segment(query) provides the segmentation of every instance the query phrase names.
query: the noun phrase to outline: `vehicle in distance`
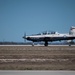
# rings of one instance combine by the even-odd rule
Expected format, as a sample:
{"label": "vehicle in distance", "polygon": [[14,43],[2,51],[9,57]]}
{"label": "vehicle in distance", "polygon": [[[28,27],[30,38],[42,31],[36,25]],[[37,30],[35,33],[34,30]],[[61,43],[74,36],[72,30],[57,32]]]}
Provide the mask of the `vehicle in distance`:
{"label": "vehicle in distance", "polygon": [[[69,46],[71,46],[71,42],[75,39],[75,27],[73,25],[70,29],[69,33],[67,34],[63,34],[56,32],[53,31],[51,32],[46,31],[42,33],[28,36],[24,35],[23,38],[30,41],[37,42],[41,42],[41,41],[45,42],[44,45],[44,46],[48,46],[48,42],[56,41],[60,41],[65,40],[69,41]],[[33,45],[34,45],[34,44],[33,43]]]}

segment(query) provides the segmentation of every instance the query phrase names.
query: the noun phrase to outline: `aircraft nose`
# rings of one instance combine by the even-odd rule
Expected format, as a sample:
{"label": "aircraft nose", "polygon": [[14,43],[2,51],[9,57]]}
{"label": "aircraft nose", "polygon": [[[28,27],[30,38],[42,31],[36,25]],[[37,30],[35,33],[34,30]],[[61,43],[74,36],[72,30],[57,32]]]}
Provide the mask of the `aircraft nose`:
{"label": "aircraft nose", "polygon": [[23,36],[23,38],[29,40],[30,38],[31,37]]}
{"label": "aircraft nose", "polygon": [[25,38],[28,40],[31,38],[29,37]]}

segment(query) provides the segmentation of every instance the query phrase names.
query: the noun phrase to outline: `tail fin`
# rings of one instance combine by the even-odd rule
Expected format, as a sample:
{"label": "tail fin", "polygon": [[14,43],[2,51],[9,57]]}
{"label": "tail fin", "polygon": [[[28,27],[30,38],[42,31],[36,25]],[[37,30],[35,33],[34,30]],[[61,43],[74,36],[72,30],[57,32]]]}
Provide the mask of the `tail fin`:
{"label": "tail fin", "polygon": [[71,35],[75,35],[75,27],[73,25],[70,29],[69,35],[70,34]]}

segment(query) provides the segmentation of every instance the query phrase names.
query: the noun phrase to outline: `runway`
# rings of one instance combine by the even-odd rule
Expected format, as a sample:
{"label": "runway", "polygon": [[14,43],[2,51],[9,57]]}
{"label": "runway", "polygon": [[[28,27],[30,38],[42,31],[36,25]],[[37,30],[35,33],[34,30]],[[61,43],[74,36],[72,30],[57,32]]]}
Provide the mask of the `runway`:
{"label": "runway", "polygon": [[14,70],[0,70],[0,75],[75,75],[75,71],[58,71],[60,70],[56,71],[38,71],[36,70],[32,71],[28,71],[16,70],[12,71]]}

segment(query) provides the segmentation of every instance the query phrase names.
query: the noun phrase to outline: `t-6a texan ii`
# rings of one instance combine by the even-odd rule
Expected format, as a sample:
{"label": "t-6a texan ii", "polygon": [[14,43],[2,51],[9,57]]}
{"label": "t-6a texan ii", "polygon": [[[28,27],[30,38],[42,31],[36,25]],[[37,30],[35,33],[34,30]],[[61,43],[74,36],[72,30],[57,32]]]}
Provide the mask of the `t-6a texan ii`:
{"label": "t-6a texan ii", "polygon": [[[74,40],[75,38],[75,27],[73,25],[70,29],[69,33],[67,34],[61,34],[57,32],[49,32],[47,31],[42,33],[29,36],[24,35],[23,38],[29,40],[30,41],[37,42],[41,42],[41,41],[45,42],[44,46],[48,46],[48,42],[56,41],[67,40],[67,41],[70,40],[70,42]],[[71,45],[70,43],[69,45]]]}

